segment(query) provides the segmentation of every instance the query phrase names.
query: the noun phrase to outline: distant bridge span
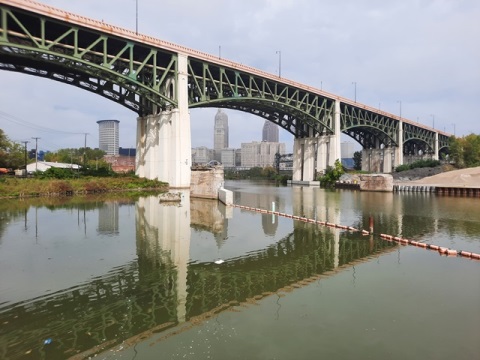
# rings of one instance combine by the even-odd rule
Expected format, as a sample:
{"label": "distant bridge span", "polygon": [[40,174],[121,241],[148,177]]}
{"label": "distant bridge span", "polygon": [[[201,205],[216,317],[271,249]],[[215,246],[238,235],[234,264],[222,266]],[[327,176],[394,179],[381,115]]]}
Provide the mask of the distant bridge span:
{"label": "distant bridge span", "polygon": [[312,180],[317,172],[323,170],[340,158],[340,136],[342,132],[355,139],[364,148],[364,170],[390,172],[392,167],[403,163],[404,155],[419,155],[437,159],[440,153],[447,151],[449,134],[351,100],[247,66],[178,45],[61,10],[31,0],[0,0],[0,69],[49,78],[93,92],[125,106],[138,114],[136,168],[139,176],[167,181],[173,187],[190,187],[191,145],[190,122],[188,108],[203,107],[220,107],[234,109],[258,115],[274,123],[294,135],[294,180]]}

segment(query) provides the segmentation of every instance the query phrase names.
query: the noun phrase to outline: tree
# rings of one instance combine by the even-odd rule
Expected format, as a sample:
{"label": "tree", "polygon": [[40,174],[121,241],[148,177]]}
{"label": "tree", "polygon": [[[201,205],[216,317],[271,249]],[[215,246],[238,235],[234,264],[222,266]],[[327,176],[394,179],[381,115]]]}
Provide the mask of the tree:
{"label": "tree", "polygon": [[449,139],[449,149],[450,159],[454,162],[456,166],[460,168],[465,167],[471,167],[480,166],[480,135],[471,134],[464,137],[460,138],[453,136]]}
{"label": "tree", "polygon": [[102,150],[96,149],[92,149],[87,147],[86,149],[82,148],[77,149],[71,148],[60,149],[55,152],[50,152],[45,155],[45,161],[53,162],[70,163],[76,164],[83,165],[83,159],[85,154],[87,164],[92,164],[91,161],[95,161],[98,159],[102,159],[106,153]]}
{"label": "tree", "polygon": [[0,167],[10,168],[15,169],[21,167],[24,163],[24,149],[21,144],[11,142],[2,129],[0,129]]}
{"label": "tree", "polygon": [[357,151],[353,153],[354,169],[357,170],[361,170],[362,168],[362,152],[358,151]]}
{"label": "tree", "polygon": [[480,135],[470,134],[464,138],[465,143],[464,146],[464,162],[466,167],[471,167],[480,166]]}

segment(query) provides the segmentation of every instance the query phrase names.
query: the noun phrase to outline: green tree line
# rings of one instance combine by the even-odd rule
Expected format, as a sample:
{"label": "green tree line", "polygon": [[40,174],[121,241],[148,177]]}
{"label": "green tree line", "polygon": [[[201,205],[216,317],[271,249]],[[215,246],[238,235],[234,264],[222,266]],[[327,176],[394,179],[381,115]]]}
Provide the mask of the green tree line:
{"label": "green tree line", "polygon": [[455,166],[460,168],[469,167],[473,167],[480,166],[480,135],[472,134],[462,137],[458,137],[452,136],[449,140],[449,160],[454,162]]}
{"label": "green tree line", "polygon": [[[81,165],[93,169],[108,168],[109,166],[103,159],[105,152],[98,149],[93,149],[86,147],[88,148],[74,148],[60,149],[54,152],[47,152],[44,156],[44,161],[51,162],[68,163]],[[24,168],[26,160],[29,163],[35,162],[35,155],[32,159],[27,156],[25,161],[25,149],[24,145],[11,141],[2,129],[0,129],[0,167],[15,169]]]}

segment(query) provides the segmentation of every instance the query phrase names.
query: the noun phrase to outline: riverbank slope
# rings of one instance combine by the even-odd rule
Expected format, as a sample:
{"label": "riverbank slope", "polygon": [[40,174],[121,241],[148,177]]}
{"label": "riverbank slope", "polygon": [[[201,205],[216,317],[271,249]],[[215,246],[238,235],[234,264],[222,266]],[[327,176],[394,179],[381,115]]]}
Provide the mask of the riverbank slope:
{"label": "riverbank slope", "polygon": [[150,191],[167,192],[169,187],[168,184],[155,180],[151,180],[129,176],[117,177],[83,177],[71,179],[47,179],[27,178],[5,177],[0,177],[0,198],[17,198],[47,196],[64,196],[85,194],[126,191]]}
{"label": "riverbank slope", "polygon": [[395,181],[395,184],[417,185],[459,187],[480,188],[480,167],[461,169],[443,172],[436,174],[432,176],[428,176],[414,180],[409,181],[401,178]]}

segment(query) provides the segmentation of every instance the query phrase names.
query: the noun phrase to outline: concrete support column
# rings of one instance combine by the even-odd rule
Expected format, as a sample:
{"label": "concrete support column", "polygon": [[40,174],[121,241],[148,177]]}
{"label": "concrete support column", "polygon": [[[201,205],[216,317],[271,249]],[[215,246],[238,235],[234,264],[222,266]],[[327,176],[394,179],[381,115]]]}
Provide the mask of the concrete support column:
{"label": "concrete support column", "polygon": [[168,182],[171,188],[189,188],[191,175],[191,142],[190,119],[188,107],[187,56],[178,54],[178,73],[175,88],[175,95],[179,106],[175,109],[163,111],[158,114],[137,118],[137,137],[136,174],[141,177]]}
{"label": "concrete support column", "polygon": [[295,181],[303,181],[303,160],[304,148],[303,139],[299,139],[295,138],[294,140],[293,149],[293,169],[292,180]]}
{"label": "concrete support column", "polygon": [[325,171],[329,163],[329,157],[330,157],[329,153],[330,149],[329,150],[330,144],[330,136],[324,136],[317,138],[317,169],[315,169],[319,172]]}
{"label": "concrete support column", "polygon": [[316,138],[298,138],[294,140],[293,165],[293,181],[313,181],[315,176],[315,150]]}
{"label": "concrete support column", "polygon": [[394,166],[394,162],[393,164],[394,158],[394,153],[395,149],[393,148],[385,148],[384,151],[384,173],[389,173],[393,172]]}
{"label": "concrete support column", "polygon": [[435,132],[435,141],[434,152],[433,159],[435,160],[439,160],[439,143],[438,132]]}
{"label": "concrete support column", "polygon": [[331,136],[330,143],[330,153],[328,166],[334,166],[336,159],[341,160],[341,128],[340,117],[341,113],[340,106],[340,101],[336,100],[335,103],[335,113],[334,117],[335,133]]}
{"label": "concrete support column", "polygon": [[398,147],[395,156],[395,166],[402,165],[404,161],[403,156],[403,121],[400,120],[399,124],[398,137]]}

